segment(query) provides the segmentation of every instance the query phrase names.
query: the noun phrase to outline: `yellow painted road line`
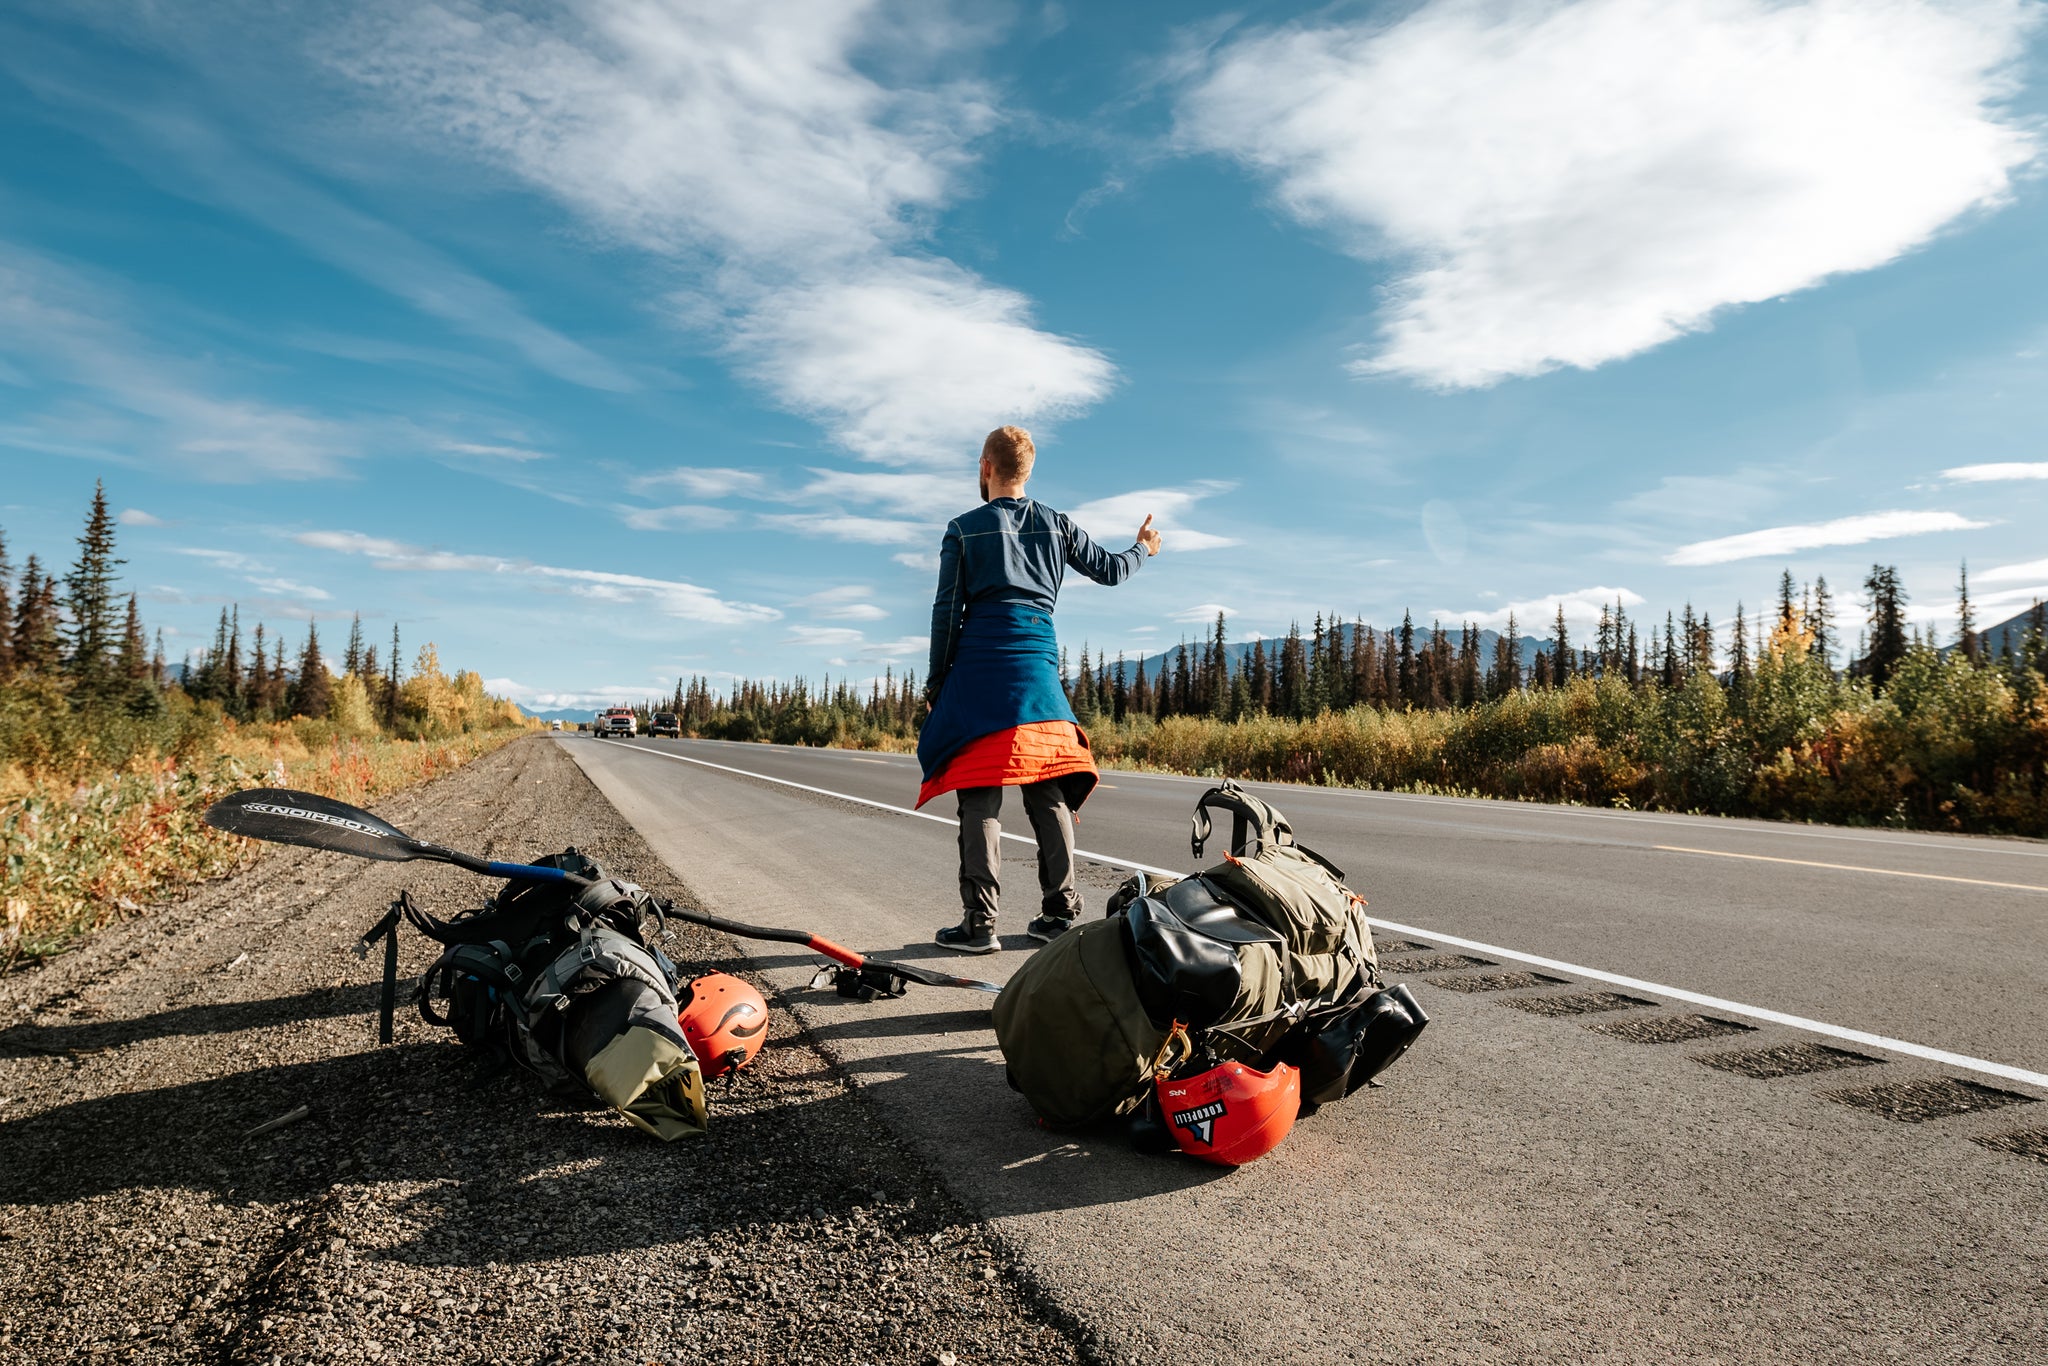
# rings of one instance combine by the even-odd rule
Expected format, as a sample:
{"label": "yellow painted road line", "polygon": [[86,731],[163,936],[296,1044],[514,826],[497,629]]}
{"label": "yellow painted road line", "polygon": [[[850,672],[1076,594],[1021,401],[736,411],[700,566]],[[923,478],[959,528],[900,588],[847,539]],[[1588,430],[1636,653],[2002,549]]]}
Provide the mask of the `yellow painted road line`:
{"label": "yellow painted road line", "polygon": [[2048,894],[2048,887],[1946,875],[1941,875],[1796,859],[1676,846],[1656,845],[1655,850],[1774,863],[1834,870],[1948,882]]}

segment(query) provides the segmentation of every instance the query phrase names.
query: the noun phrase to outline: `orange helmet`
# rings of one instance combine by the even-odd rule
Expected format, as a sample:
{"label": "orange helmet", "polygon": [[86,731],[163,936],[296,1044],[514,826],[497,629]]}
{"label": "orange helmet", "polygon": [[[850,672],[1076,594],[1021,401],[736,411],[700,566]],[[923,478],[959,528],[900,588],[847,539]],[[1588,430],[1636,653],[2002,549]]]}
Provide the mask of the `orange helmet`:
{"label": "orange helmet", "polygon": [[678,1016],[684,1036],[697,1056],[704,1078],[715,1078],[749,1063],[763,1046],[769,1021],[767,1003],[755,988],[743,980],[726,973],[711,973],[693,980]]}
{"label": "orange helmet", "polygon": [[1235,1062],[1228,1062],[1181,1079],[1158,1078],[1156,1085],[1159,1106],[1169,1131],[1183,1152],[1204,1161],[1233,1167],[1247,1163],[1273,1150],[1289,1134],[1300,1108],[1300,1075],[1295,1068],[1282,1062],[1266,1073]]}

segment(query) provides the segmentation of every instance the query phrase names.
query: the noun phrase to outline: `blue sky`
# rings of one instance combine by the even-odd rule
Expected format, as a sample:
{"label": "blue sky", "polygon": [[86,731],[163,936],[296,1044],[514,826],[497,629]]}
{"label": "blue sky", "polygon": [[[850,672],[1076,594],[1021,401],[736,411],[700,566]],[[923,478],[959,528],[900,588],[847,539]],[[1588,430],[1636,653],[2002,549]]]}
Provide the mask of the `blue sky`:
{"label": "blue sky", "polygon": [[1560,600],[1581,627],[1616,597],[1655,617],[1689,599],[1719,620],[1768,601],[1781,568],[1828,578],[1844,602],[1874,559],[1897,564],[1923,620],[1946,623],[1964,558],[1988,620],[2048,594],[2048,105],[2042,5],[2001,0],[1638,0],[1241,7],[901,3],[139,4],[28,2],[0,14],[0,517],[14,554],[64,560],[96,477],[123,511],[127,578],[176,651],[204,643],[223,602],[268,621],[393,624],[536,708],[665,693],[679,674],[853,675],[922,666],[938,531],[971,503],[980,434],[1006,420],[1031,426],[1042,449],[1032,491],[1119,547],[1152,512],[1167,552],[1121,589],[1071,588],[1059,614],[1069,644],[1153,651],[1227,608],[1234,636],[1277,633],[1315,613],[1546,624]]}

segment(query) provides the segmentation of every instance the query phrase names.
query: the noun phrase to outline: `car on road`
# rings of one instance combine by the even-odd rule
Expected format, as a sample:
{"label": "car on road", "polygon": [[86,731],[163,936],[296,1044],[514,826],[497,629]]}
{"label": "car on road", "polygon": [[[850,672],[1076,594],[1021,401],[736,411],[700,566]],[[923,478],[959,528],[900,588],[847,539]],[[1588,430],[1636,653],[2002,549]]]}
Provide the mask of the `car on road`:
{"label": "car on road", "polygon": [[678,716],[671,712],[660,712],[652,716],[648,731],[649,737],[661,737],[680,738],[681,734]]}
{"label": "car on road", "polygon": [[637,733],[637,719],[633,709],[626,707],[614,707],[600,713],[597,718],[596,731],[599,735],[633,739]]}

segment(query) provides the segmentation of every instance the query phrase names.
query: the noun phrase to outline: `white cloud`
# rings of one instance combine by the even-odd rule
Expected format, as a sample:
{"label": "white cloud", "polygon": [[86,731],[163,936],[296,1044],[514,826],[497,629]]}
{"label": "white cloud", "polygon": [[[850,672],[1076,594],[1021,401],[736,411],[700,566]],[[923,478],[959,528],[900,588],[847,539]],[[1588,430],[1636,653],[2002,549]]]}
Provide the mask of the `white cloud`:
{"label": "white cloud", "polygon": [[326,590],[277,577],[253,577],[248,581],[263,591],[282,599],[303,599],[315,601],[331,601],[332,595]]}
{"label": "white cloud", "polygon": [[1717,310],[1803,290],[1839,273],[1873,269],[1920,245],[1963,214],[2005,202],[2014,176],[2039,154],[2033,132],[2002,111],[2039,8],[2025,0],[1585,0],[1433,1],[1390,24],[1374,18],[1251,31],[1191,63],[1179,104],[1178,133],[1185,146],[1229,155],[1273,184],[1280,207],[1301,222],[1329,229],[1352,254],[1402,261],[1375,352],[1353,367],[1451,387],[1477,386],[1566,366],[1590,368],[1706,327]]}
{"label": "white cloud", "polygon": [[1178,622],[1212,624],[1220,612],[1227,617],[1235,614],[1235,609],[1217,603],[1207,603],[1194,606],[1173,614],[1169,619]]}
{"label": "white cloud", "polygon": [[759,497],[769,488],[767,477],[757,471],[718,467],[691,467],[687,466],[633,477],[628,486],[636,493],[646,493],[661,487],[679,487],[691,497],[713,499],[732,496]]}
{"label": "white cloud", "polygon": [[443,441],[439,448],[452,453],[471,455],[520,463],[548,459],[548,454],[526,448],[505,445],[451,441]]}
{"label": "white cloud", "polygon": [[1969,465],[1942,470],[1943,478],[1959,482],[1982,482],[2028,480],[2048,480],[2048,462],[2002,462]]}
{"label": "white cloud", "polygon": [[117,518],[119,524],[126,526],[161,527],[167,525],[163,520],[141,509],[129,508],[121,511]]}
{"label": "white cloud", "polygon": [[1101,353],[1033,328],[1029,302],[1023,295],[987,284],[949,262],[897,259],[873,263],[845,278],[774,290],[757,301],[733,326],[731,348],[745,370],[789,408],[819,420],[848,448],[866,458],[894,463],[969,462],[989,429],[1006,421],[1029,422],[1075,414],[1107,395],[1115,370]]}
{"label": "white cloud", "polygon": [[[2005,590],[1987,594],[1973,595],[1973,606],[1980,615],[1981,622],[1985,613],[2005,614],[2010,609],[2025,608],[2038,601],[2048,601],[2048,575],[2044,575],[2042,581],[2025,588]],[[1949,609],[1944,606],[1942,611],[1945,616]]]}
{"label": "white cloud", "polygon": [[936,537],[936,529],[926,523],[834,513],[804,513],[800,514],[765,514],[758,519],[763,525],[808,536],[821,536],[854,543],[880,545],[909,543]]}
{"label": "white cloud", "polygon": [[386,538],[380,538],[353,531],[312,531],[294,536],[297,542],[308,547],[364,556],[383,569],[397,571],[494,573],[513,562],[489,555],[469,555],[419,548]]}
{"label": "white cloud", "polygon": [[224,570],[269,573],[269,567],[241,553],[217,548],[201,547],[174,547],[172,552],[208,561]]}
{"label": "white cloud", "polygon": [[[975,29],[931,11],[898,28],[873,0],[796,0],[770,7],[694,1],[612,4],[583,0],[536,18],[456,4],[385,6],[357,18],[332,58],[338,69],[390,99],[399,125],[469,148],[555,198],[607,236],[697,269],[702,292],[677,308],[681,320],[715,329],[742,369],[791,409],[818,419],[842,444],[866,457],[907,463],[961,456],[993,424],[1075,413],[1107,393],[1114,371],[1101,353],[1035,327],[1027,299],[918,249],[931,218],[955,197],[977,140],[997,125],[989,93],[959,78],[915,84],[908,72],[958,72]],[[889,87],[864,74],[853,57],[882,54],[907,83]]]}
{"label": "white cloud", "polygon": [[737,518],[737,514],[727,509],[707,505],[679,504],[660,507],[626,509],[622,514],[622,520],[628,527],[638,530],[670,530],[678,527],[691,530],[711,530],[731,525]]}
{"label": "white cloud", "polygon": [[802,625],[793,625],[781,643],[798,645],[807,648],[830,648],[863,644],[864,632],[853,628],[821,627]]}
{"label": "white cloud", "polygon": [[1562,606],[1568,626],[1581,631],[1595,627],[1603,610],[1610,610],[1618,603],[1626,609],[1641,605],[1645,600],[1641,595],[1625,588],[1596,586],[1589,588],[1510,603],[1481,611],[1435,611],[1433,618],[1447,622],[1470,623],[1484,629],[1505,630],[1510,615],[1514,616],[1518,632],[1524,635],[1543,635],[1554,623],[1558,610]]}
{"label": "white cloud", "polygon": [[1118,551],[1128,548],[1145,517],[1152,516],[1154,529],[1161,532],[1163,552],[1192,552],[1237,545],[1237,539],[1194,530],[1182,524],[1180,519],[1202,499],[1229,491],[1231,484],[1202,482],[1189,489],[1158,488],[1141,490],[1090,501],[1069,510],[1068,516],[1102,546]]}
{"label": "white cloud", "polygon": [[932,575],[937,572],[939,560],[936,552],[900,552],[891,556],[895,562],[912,570]]}
{"label": "white cloud", "polygon": [[619,573],[552,566],[526,560],[429,550],[352,531],[317,531],[298,534],[294,539],[304,546],[367,557],[379,569],[414,572],[454,572],[519,578],[564,584],[571,593],[594,600],[643,607],[681,619],[713,624],[734,625],[779,619],[782,613],[763,605],[725,600],[713,591],[694,584]]}
{"label": "white cloud", "polygon": [[1776,527],[1682,545],[1663,559],[1667,565],[1702,566],[1760,557],[1787,555],[1810,549],[1861,544],[1873,541],[1941,531],[1978,529],[1990,524],[1949,512],[1929,511],[1891,511],[1838,518],[1824,523]]}
{"label": "white cloud", "polygon": [[22,448],[105,459],[111,454],[132,462],[168,463],[193,476],[219,482],[240,482],[259,477],[312,478],[333,476],[364,447],[362,431],[324,417],[222,393],[214,369],[155,343],[124,322],[124,302],[77,271],[45,257],[0,242],[0,348],[44,379],[80,387],[84,396],[31,414],[17,406],[5,435]]}
{"label": "white cloud", "polygon": [[873,504],[905,516],[929,518],[936,524],[980,502],[973,465],[964,463],[962,475],[914,472],[883,472],[811,469],[811,478],[798,492],[796,497]]}
{"label": "white cloud", "polygon": [[2048,579],[2048,558],[1995,568],[1977,575],[1976,580],[1981,583],[2014,582]]}
{"label": "white cloud", "polygon": [[872,595],[872,589],[865,585],[843,585],[811,594],[797,600],[793,605],[805,609],[815,617],[833,620],[878,620],[886,618],[888,613],[868,600]]}

